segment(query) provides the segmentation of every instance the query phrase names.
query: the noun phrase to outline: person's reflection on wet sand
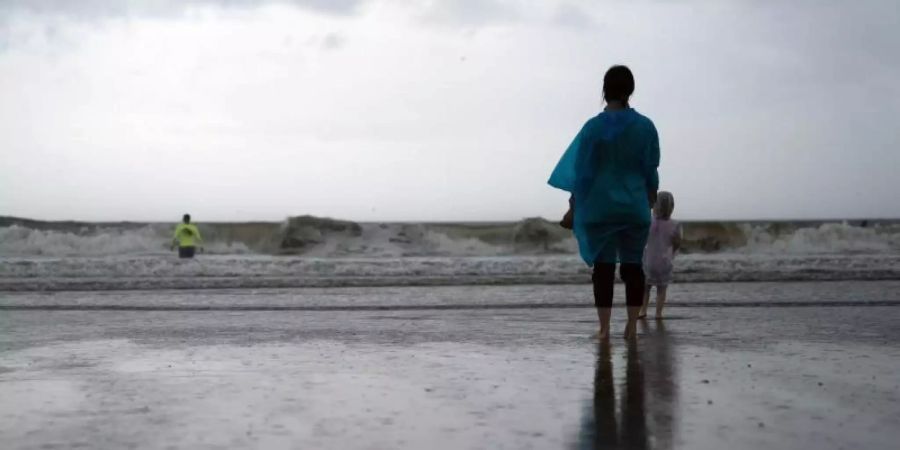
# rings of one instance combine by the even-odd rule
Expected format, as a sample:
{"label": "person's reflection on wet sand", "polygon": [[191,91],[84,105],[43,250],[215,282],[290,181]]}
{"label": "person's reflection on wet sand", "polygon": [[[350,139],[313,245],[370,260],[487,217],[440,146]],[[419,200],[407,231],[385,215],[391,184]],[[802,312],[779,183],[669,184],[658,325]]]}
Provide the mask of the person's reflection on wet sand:
{"label": "person's reflection on wet sand", "polygon": [[642,356],[646,370],[647,397],[650,427],[652,432],[654,448],[667,449],[673,447],[675,439],[676,421],[674,414],[678,396],[677,384],[678,372],[673,350],[676,341],[674,337],[666,332],[665,321],[655,321],[654,332],[648,334],[644,331],[646,337],[642,343]]}
{"label": "person's reflection on wet sand", "polygon": [[665,331],[665,325],[657,320],[654,332],[648,333],[645,328],[638,352],[638,343],[634,341],[628,343],[624,354],[626,360],[624,378],[620,389],[619,408],[617,412],[612,354],[609,342],[601,342],[598,346],[595,370],[593,399],[583,418],[576,448],[583,449],[642,449],[653,448],[672,449],[674,437],[673,411],[677,398],[675,365],[671,350],[672,341]]}
{"label": "person's reflection on wet sand", "polygon": [[580,432],[577,448],[582,449],[612,449],[617,448],[618,441],[617,434],[617,425],[615,401],[615,393],[610,345],[608,340],[603,340],[598,345],[597,355],[594,378],[594,389],[593,402],[586,411]]}
{"label": "person's reflection on wet sand", "polygon": [[622,428],[621,436],[622,448],[629,449],[644,449],[648,448],[648,442],[645,409],[645,382],[642,358],[638,351],[636,340],[630,340],[627,345],[626,374],[621,402]]}

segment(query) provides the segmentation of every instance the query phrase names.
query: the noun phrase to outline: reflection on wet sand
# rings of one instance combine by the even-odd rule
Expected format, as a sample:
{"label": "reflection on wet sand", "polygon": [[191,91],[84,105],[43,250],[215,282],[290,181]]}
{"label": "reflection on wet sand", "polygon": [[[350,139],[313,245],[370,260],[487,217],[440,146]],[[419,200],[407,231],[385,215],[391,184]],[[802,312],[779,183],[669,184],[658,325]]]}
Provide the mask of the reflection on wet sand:
{"label": "reflection on wet sand", "polygon": [[619,409],[616,409],[616,392],[612,349],[609,341],[599,343],[593,387],[593,400],[586,409],[579,434],[576,449],[672,449],[675,438],[674,409],[677,403],[676,366],[671,350],[673,345],[672,338],[667,335],[663,321],[657,321],[653,327],[642,322],[643,333],[639,342],[631,341],[625,345],[625,355],[624,377],[620,383]]}

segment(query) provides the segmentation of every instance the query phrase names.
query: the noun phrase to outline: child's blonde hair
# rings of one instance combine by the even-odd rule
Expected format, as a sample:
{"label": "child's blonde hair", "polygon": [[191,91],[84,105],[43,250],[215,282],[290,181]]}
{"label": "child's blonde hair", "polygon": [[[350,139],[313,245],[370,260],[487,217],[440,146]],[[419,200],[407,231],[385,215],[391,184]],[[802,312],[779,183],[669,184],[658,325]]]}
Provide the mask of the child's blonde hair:
{"label": "child's blonde hair", "polygon": [[670,219],[671,216],[674,209],[674,198],[671,192],[665,191],[658,191],[657,198],[653,208],[654,216],[659,219]]}

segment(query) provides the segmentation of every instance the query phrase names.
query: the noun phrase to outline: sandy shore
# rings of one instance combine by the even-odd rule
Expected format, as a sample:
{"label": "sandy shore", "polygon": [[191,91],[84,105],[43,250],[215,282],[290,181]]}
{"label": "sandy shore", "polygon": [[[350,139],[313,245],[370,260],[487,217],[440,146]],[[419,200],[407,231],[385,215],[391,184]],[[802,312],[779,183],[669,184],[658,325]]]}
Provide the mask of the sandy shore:
{"label": "sandy shore", "polygon": [[[3,294],[0,325],[0,448],[588,448],[785,449],[826,448],[893,449],[900,436],[900,305],[886,284],[775,284],[744,290],[713,285],[680,286],[683,302],[691,291],[697,307],[671,307],[669,321],[643,323],[638,344],[633,348],[617,337],[606,348],[590,338],[595,326],[593,310],[576,306],[517,308],[515,302],[546,299],[548,291],[540,286],[432,292],[414,289],[370,289],[364,303],[385,305],[384,310],[236,310],[182,311],[172,307],[194,303],[263,305],[296,303],[321,304],[328,296],[351,305],[359,295],[330,290],[262,292],[235,291],[168,293],[142,298],[142,293],[107,293],[90,297],[87,293]],[[20,310],[14,306],[45,304],[169,305],[153,310]],[[780,307],[724,305],[725,291],[738,297],[784,299]],[[402,310],[390,304],[440,304],[455,296],[459,308]],[[482,298],[506,299],[510,306],[499,309],[476,308]],[[828,306],[799,306],[783,302],[815,299],[835,299]],[[849,306],[839,298],[855,298],[854,291],[869,301]]]}

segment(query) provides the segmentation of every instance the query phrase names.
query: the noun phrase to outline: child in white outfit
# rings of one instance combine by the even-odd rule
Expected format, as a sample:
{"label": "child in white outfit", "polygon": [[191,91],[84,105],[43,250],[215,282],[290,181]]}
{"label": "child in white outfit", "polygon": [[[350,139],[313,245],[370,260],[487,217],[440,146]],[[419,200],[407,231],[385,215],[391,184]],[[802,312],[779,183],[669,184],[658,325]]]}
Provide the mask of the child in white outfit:
{"label": "child in white outfit", "polygon": [[643,304],[638,317],[645,317],[649,302],[651,288],[655,286],[657,290],[656,307],[656,319],[662,318],[662,312],[666,299],[666,291],[672,277],[674,256],[681,244],[681,229],[677,221],[671,219],[674,206],[674,198],[670,192],[660,191],[653,207],[653,217],[647,244],[643,257],[643,267],[646,278],[646,286]]}

